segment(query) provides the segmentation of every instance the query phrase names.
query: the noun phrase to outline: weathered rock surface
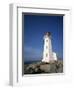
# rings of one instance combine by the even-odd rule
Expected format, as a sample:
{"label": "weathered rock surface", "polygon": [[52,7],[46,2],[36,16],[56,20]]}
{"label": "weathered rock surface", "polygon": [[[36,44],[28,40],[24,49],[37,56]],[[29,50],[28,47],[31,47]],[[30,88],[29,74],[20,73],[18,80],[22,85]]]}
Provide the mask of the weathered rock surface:
{"label": "weathered rock surface", "polygon": [[24,64],[24,74],[33,74],[46,73],[62,73],[63,71],[63,61],[61,60],[57,60],[59,61],[54,61],[49,63],[39,62],[34,63],[30,64]]}

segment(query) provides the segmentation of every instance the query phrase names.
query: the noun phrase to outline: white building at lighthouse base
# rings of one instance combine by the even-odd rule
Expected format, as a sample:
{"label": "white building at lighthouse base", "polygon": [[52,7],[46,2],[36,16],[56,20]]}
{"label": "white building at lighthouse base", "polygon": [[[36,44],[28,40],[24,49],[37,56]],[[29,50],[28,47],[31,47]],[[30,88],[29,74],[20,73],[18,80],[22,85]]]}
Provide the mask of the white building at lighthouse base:
{"label": "white building at lighthouse base", "polygon": [[57,61],[57,55],[54,51],[53,54],[53,60]]}

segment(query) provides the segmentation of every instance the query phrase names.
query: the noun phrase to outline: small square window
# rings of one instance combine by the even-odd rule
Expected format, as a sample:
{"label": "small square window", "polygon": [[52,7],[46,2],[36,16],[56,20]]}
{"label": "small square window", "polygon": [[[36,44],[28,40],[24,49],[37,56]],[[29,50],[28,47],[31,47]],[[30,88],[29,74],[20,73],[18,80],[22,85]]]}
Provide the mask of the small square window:
{"label": "small square window", "polygon": [[46,49],[48,49],[48,46],[46,46]]}
{"label": "small square window", "polygon": [[48,40],[45,41],[48,42]]}
{"label": "small square window", "polygon": [[47,52],[46,54],[46,58],[48,56]]}

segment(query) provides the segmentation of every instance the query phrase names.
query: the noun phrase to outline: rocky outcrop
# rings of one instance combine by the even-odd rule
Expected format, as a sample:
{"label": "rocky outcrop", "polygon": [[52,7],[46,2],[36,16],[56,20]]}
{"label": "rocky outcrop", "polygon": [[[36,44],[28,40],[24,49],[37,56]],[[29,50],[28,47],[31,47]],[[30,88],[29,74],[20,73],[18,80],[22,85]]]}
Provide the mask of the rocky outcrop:
{"label": "rocky outcrop", "polygon": [[59,61],[54,61],[49,63],[39,62],[34,63],[30,64],[24,64],[24,74],[34,74],[47,73],[62,73],[63,71],[63,61],[61,60],[57,60]]}

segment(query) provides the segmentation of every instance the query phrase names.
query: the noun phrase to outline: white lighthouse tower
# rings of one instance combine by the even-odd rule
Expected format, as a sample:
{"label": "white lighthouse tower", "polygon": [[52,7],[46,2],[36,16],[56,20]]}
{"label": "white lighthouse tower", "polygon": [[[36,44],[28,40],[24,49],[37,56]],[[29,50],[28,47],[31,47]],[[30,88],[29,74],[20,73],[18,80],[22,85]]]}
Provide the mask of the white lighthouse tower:
{"label": "white lighthouse tower", "polygon": [[48,32],[44,35],[44,44],[43,57],[42,62],[51,62],[49,61],[54,60],[53,56],[52,47],[51,38],[51,34],[52,33]]}

